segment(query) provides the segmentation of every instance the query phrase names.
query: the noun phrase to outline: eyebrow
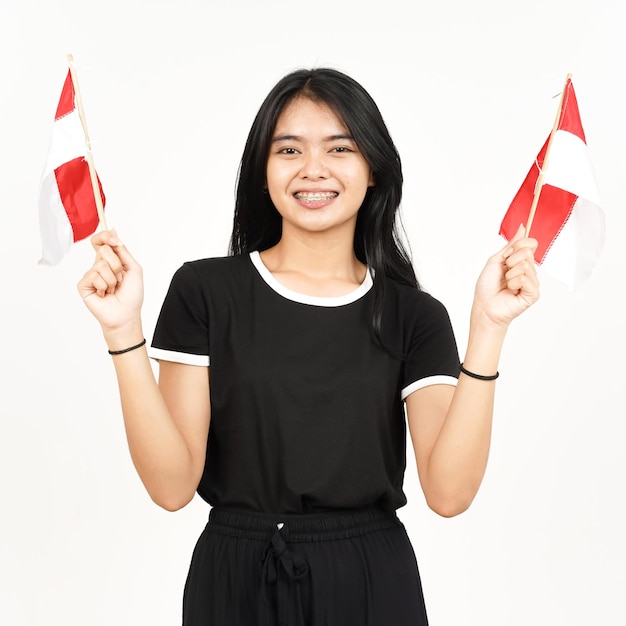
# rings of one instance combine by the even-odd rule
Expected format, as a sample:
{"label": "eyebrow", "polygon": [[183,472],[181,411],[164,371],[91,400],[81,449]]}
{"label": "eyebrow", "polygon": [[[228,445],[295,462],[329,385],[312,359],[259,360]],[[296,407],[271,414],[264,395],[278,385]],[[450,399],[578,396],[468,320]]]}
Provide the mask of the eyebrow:
{"label": "eyebrow", "polygon": [[[272,138],[272,143],[276,143],[284,141],[304,141],[304,138],[302,136],[287,134],[282,135],[278,135]],[[348,140],[354,142],[354,138],[350,134],[346,133],[341,133],[328,136],[329,137],[324,138],[323,142],[330,142],[340,140]]]}

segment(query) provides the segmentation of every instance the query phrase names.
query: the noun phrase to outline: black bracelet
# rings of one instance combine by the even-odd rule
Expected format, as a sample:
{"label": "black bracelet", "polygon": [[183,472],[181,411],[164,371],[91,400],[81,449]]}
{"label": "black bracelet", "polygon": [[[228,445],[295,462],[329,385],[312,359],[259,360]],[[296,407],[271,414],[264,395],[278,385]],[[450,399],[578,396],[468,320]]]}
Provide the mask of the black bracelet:
{"label": "black bracelet", "polygon": [[498,370],[495,375],[482,375],[474,373],[464,368],[463,364],[460,364],[460,371],[468,376],[472,378],[485,381],[491,381],[496,379],[500,376]]}
{"label": "black bracelet", "polygon": [[141,342],[137,344],[127,348],[121,350],[117,350],[113,351],[112,350],[108,350],[109,355],[117,355],[125,353],[139,348],[146,344],[146,339],[144,338]]}

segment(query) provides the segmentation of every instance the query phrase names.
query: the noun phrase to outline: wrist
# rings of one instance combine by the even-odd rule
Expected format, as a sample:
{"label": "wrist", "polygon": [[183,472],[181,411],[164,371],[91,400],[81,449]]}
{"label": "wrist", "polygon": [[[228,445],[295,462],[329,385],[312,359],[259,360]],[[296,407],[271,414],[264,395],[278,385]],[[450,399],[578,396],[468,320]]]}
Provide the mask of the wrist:
{"label": "wrist", "polygon": [[115,329],[109,329],[103,330],[104,339],[110,352],[114,352],[127,349],[140,343],[144,340],[144,334],[141,322],[136,321]]}
{"label": "wrist", "polygon": [[146,338],[136,344],[134,344],[123,349],[114,350],[108,349],[108,353],[113,356],[121,355],[141,348],[146,345]]}
{"label": "wrist", "polygon": [[470,328],[464,362],[465,367],[471,371],[486,375],[493,375],[497,371],[501,352],[509,325],[497,324],[483,316],[473,314],[470,323]]}
{"label": "wrist", "polygon": [[473,307],[470,316],[470,335],[474,334],[497,340],[503,341],[509,328],[509,323],[500,321],[495,321],[486,313],[478,307]]}
{"label": "wrist", "polygon": [[483,381],[495,381],[499,376],[499,371],[497,371],[493,374],[480,374],[467,369],[464,363],[460,363],[460,372],[471,378]]}

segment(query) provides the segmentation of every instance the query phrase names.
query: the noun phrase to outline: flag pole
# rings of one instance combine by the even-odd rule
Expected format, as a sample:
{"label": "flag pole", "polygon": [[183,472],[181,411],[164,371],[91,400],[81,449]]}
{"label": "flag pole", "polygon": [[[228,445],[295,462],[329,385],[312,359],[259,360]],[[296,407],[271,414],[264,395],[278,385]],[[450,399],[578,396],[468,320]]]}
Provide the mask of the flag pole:
{"label": "flag pole", "polygon": [[101,229],[108,230],[104,214],[104,209],[98,180],[94,163],[90,140],[80,92],[74,60],[72,54],[68,54],[67,59],[72,80],[79,117],[82,125],[85,138],[86,148],[86,159],[88,164],[91,182]]}
{"label": "flag pole", "polygon": [[559,124],[565,97],[567,84],[571,79],[572,74],[568,73],[561,95],[557,111],[552,129],[549,137],[543,162],[541,167],[539,167],[539,175],[535,186],[532,205],[531,206],[525,230],[525,236],[528,238],[532,224],[534,218],[545,176],[544,173],[547,169],[551,146]]}

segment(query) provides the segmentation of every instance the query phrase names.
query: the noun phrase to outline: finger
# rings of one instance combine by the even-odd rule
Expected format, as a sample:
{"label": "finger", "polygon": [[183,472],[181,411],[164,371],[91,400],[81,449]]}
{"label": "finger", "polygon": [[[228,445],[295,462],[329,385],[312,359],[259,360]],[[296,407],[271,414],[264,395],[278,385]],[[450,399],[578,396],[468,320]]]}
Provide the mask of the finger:
{"label": "finger", "polygon": [[524,238],[518,240],[503,253],[503,261],[506,268],[510,268],[520,262],[524,261],[535,262],[535,253],[538,243],[535,239],[529,238]]}
{"label": "finger", "polygon": [[538,300],[539,296],[539,284],[536,275],[532,274],[524,274],[517,277],[510,282],[510,288],[517,291],[518,294],[529,306]]}
{"label": "finger", "polygon": [[523,296],[526,301],[531,304],[539,298],[539,282],[536,267],[534,263],[524,261],[517,264],[510,270],[506,273],[505,278],[506,284],[508,289]]}
{"label": "finger", "polygon": [[109,283],[99,274],[95,274],[92,280],[92,284],[96,294],[101,298],[107,295],[110,289]]}
{"label": "finger", "polygon": [[119,281],[123,279],[123,271],[130,270],[141,272],[142,268],[137,262],[119,238],[114,228],[110,231],[102,231],[92,238],[92,242],[100,257],[106,259],[110,264]]}
{"label": "finger", "polygon": [[121,261],[125,269],[134,269],[138,270],[142,269],[123,243],[119,242],[115,247],[115,252]]}
{"label": "finger", "polygon": [[91,293],[95,277],[99,276],[98,287],[98,295],[102,296],[107,293],[114,294],[119,283],[123,281],[123,269],[121,261],[112,249],[107,246],[102,246],[100,249],[92,266],[78,284],[79,291],[82,295]]}
{"label": "finger", "polygon": [[530,276],[533,272],[533,267],[532,263],[526,260],[522,260],[511,267],[505,274],[505,280],[508,282],[520,276],[526,275]]}
{"label": "finger", "polygon": [[114,293],[115,289],[120,281],[122,273],[120,269],[115,268],[120,265],[119,260],[113,266],[105,259],[99,259],[94,264],[93,268],[107,284],[107,293]]}
{"label": "finger", "polygon": [[139,267],[137,263],[117,234],[116,229],[112,229],[109,231],[102,231],[92,237],[92,243],[94,247],[107,246],[113,249],[120,258],[124,266],[135,267]]}
{"label": "finger", "polygon": [[528,237],[524,237],[516,240],[512,243],[511,247],[515,250],[519,250],[525,248],[529,248],[534,253],[538,246],[538,240],[534,238]]}
{"label": "finger", "polygon": [[109,265],[113,273],[121,280],[122,273],[124,269],[124,265],[117,251],[120,248],[113,248],[108,245],[103,245],[98,251],[96,258],[96,261],[104,261]]}
{"label": "finger", "polygon": [[532,264],[534,261],[534,247],[530,245],[526,245],[512,250],[504,260],[506,266],[510,269],[520,263],[528,263]]}
{"label": "finger", "polygon": [[97,289],[100,295],[104,295],[107,293],[113,294],[118,283],[118,278],[112,271],[110,267],[107,263],[101,261],[94,264],[92,271],[92,282]]}
{"label": "finger", "polygon": [[85,299],[92,295],[96,294],[100,297],[104,297],[106,294],[109,287],[107,281],[93,268],[87,272],[79,282],[77,286],[80,296]]}
{"label": "finger", "polygon": [[495,260],[499,260],[506,259],[510,255],[515,248],[515,243],[523,237],[524,233],[524,229],[523,225],[520,225],[514,236],[497,252],[491,258]]}
{"label": "finger", "polygon": [[93,247],[97,251],[100,246],[104,245],[108,245],[114,247],[121,244],[118,236],[115,230],[103,230],[98,232],[91,237],[91,242]]}
{"label": "finger", "polygon": [[509,243],[513,243],[518,240],[523,238],[525,235],[525,226],[522,224],[520,224],[514,236]]}

